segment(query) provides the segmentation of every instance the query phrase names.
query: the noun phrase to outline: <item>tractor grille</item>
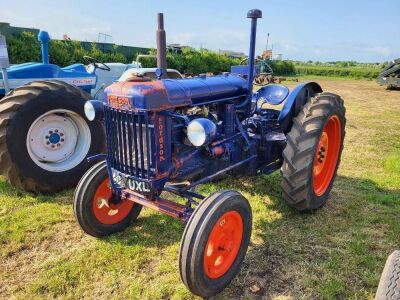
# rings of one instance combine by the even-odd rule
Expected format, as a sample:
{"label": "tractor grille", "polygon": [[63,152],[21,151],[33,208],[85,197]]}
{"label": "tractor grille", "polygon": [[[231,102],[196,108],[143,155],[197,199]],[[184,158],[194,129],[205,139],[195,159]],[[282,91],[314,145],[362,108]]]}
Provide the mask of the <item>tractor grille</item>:
{"label": "tractor grille", "polygon": [[107,149],[107,159],[112,168],[121,172],[127,175],[142,179],[149,179],[154,177],[154,168],[155,164],[154,149],[154,125],[150,124],[150,120],[148,112],[142,112],[124,111],[105,106],[104,114],[106,127]]}

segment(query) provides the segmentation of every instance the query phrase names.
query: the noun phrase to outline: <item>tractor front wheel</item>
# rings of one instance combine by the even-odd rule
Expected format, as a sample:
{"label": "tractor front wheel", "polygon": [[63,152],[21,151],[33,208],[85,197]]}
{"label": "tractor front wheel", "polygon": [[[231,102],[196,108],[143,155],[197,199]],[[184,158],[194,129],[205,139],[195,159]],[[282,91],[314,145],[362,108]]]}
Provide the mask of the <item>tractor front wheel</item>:
{"label": "tractor front wheel", "polygon": [[252,215],[249,203],[240,193],[226,190],[217,192],[204,199],[194,212],[191,217],[185,229],[181,243],[179,257],[179,263],[180,273],[182,280],[191,292],[199,296],[207,298],[213,296],[221,291],[227,286],[237,273],[243,260],[249,244],[252,226]]}
{"label": "tractor front wheel", "polygon": [[88,234],[95,237],[100,237],[105,236],[122,231],[132,223],[139,216],[142,206],[126,199],[117,199],[111,188],[107,170],[106,162],[102,161],[91,168],[87,171],[80,181],[75,191],[74,198],[74,210],[75,216],[82,229]]}
{"label": "tractor front wheel", "polygon": [[312,211],[322,206],[327,201],[329,193],[332,187],[340,161],[345,133],[345,109],[343,100],[337,95],[329,93],[321,93],[309,99],[301,111],[294,119],[292,128],[287,137],[287,145],[283,152],[282,179],[283,198],[288,205],[302,211]]}

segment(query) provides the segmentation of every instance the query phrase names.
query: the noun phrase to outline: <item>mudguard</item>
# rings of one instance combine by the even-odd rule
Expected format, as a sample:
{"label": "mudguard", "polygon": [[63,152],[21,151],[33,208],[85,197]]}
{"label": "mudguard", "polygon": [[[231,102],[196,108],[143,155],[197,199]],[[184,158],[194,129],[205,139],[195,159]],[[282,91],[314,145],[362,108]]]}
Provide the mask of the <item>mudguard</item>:
{"label": "mudguard", "polygon": [[309,98],[314,96],[317,93],[322,93],[322,88],[318,83],[314,82],[306,82],[300,84],[291,92],[286,100],[284,105],[280,113],[278,121],[280,126],[282,130],[285,134],[289,132],[292,126],[293,122],[293,118],[298,114]]}

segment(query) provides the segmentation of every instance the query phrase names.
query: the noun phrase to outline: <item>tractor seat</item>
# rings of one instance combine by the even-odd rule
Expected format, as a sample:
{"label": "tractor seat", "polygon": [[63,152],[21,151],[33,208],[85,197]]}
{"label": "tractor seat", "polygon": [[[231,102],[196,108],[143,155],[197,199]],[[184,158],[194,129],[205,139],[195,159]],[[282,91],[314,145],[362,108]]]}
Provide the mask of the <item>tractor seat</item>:
{"label": "tractor seat", "polygon": [[263,87],[259,89],[256,93],[256,97],[257,101],[259,100],[263,100],[272,105],[278,105],[282,103],[287,97],[289,93],[289,89],[287,87],[280,84],[270,84],[268,85]]}

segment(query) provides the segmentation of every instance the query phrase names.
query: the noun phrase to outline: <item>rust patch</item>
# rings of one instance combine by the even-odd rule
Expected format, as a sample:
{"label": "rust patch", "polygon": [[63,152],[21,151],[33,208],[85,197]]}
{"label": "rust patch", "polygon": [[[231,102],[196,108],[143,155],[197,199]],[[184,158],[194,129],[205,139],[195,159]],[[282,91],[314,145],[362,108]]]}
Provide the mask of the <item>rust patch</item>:
{"label": "rust patch", "polygon": [[128,97],[124,96],[119,96],[111,94],[112,95],[108,95],[108,104],[112,107],[117,109],[128,110],[132,109],[132,106]]}

